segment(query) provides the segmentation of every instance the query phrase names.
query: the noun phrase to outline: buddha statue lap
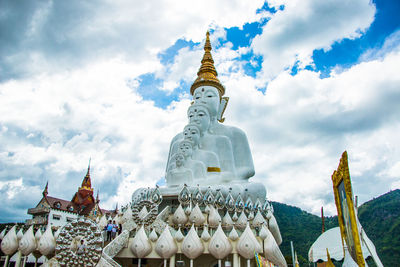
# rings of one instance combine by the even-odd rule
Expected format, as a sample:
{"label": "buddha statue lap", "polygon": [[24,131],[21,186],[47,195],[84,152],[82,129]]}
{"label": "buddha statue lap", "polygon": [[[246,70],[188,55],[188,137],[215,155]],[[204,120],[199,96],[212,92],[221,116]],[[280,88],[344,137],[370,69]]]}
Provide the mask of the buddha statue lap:
{"label": "buddha statue lap", "polygon": [[193,180],[193,173],[192,169],[185,166],[186,165],[186,161],[185,157],[183,153],[177,153],[172,157],[175,161],[175,167],[170,170],[166,178],[167,180],[168,186],[175,187],[176,187],[183,184],[187,182],[192,184]]}

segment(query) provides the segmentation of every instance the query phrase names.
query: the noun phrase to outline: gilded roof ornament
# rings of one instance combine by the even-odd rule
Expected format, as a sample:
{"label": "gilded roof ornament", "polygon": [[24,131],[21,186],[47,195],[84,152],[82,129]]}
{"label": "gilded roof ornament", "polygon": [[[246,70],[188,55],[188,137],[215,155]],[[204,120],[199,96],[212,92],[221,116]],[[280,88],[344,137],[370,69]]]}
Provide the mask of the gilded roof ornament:
{"label": "gilded roof ornament", "polygon": [[224,96],[225,90],[224,85],[222,85],[217,77],[218,75],[214,65],[214,61],[211,54],[212,46],[209,37],[210,33],[207,31],[206,35],[206,39],[204,47],[205,52],[202,60],[200,68],[197,74],[198,76],[192,85],[190,89],[191,96],[193,95],[196,88],[203,86],[212,86],[218,89],[220,97]]}

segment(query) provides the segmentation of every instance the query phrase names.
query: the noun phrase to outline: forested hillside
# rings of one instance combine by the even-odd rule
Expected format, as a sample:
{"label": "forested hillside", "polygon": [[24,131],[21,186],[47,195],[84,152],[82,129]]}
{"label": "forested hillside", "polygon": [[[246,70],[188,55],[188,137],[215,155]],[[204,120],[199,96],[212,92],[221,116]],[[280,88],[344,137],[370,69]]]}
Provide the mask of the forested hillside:
{"label": "forested hillside", "polygon": [[[375,245],[379,256],[385,266],[400,266],[400,190],[394,190],[379,197],[365,203],[359,207],[359,219],[368,236]],[[293,241],[295,249],[297,252],[299,261],[301,265],[307,263],[309,248],[322,232],[322,224],[321,217],[308,213],[296,207],[276,202],[272,202],[274,207],[274,214],[278,222],[282,234],[283,242],[280,248],[287,259],[291,262],[290,241]],[[337,216],[325,218],[325,230],[338,226]]]}

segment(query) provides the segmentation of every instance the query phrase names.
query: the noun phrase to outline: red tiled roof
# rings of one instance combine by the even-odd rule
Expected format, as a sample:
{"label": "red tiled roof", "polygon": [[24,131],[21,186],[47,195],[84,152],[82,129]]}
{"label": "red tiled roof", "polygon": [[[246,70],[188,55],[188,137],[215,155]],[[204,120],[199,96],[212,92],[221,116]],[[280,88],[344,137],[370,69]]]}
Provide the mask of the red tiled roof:
{"label": "red tiled roof", "polygon": [[[71,201],[65,200],[62,199],[49,196],[46,197],[46,198],[49,203],[49,205],[53,208],[62,210],[67,211],[69,206],[74,206],[73,204]],[[60,204],[60,208],[55,207],[55,203],[56,203],[59,202]],[[75,211],[75,207],[74,207],[74,211]]]}
{"label": "red tiled roof", "polygon": [[80,215],[88,215],[93,208],[94,208],[95,204],[93,203],[87,206],[83,206],[83,210],[81,207],[77,207],[77,209],[79,209],[78,211]]}

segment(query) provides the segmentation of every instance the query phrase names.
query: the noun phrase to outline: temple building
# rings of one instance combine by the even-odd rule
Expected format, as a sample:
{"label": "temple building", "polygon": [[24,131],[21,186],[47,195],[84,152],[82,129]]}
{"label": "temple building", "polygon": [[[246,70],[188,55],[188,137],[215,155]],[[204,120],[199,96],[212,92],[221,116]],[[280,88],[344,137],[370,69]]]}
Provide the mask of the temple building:
{"label": "temple building", "polygon": [[28,214],[32,215],[32,219],[28,219],[26,222],[27,225],[33,225],[38,227],[43,226],[51,226],[54,228],[60,227],[78,218],[79,215],[82,215],[93,220],[95,220],[104,215],[114,217],[118,211],[118,207],[116,206],[115,210],[105,210],[100,208],[99,204],[100,200],[98,191],[95,199],[93,190],[91,183],[90,170],[90,164],[80,187],[74,195],[71,200],[66,200],[48,195],[48,183],[47,183],[43,192],[42,193],[43,197],[35,207],[28,209]]}

